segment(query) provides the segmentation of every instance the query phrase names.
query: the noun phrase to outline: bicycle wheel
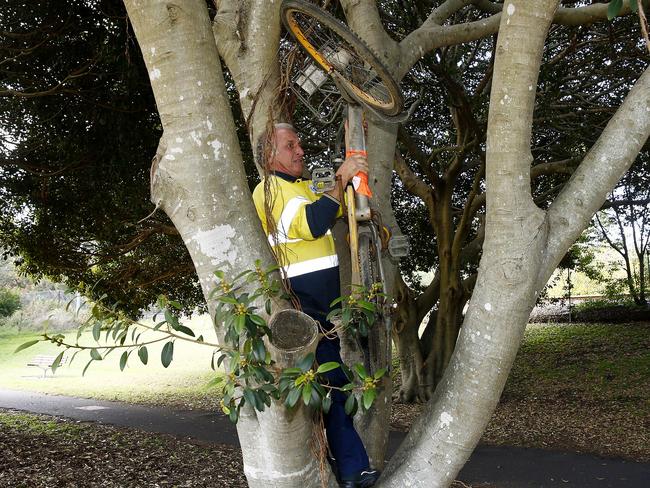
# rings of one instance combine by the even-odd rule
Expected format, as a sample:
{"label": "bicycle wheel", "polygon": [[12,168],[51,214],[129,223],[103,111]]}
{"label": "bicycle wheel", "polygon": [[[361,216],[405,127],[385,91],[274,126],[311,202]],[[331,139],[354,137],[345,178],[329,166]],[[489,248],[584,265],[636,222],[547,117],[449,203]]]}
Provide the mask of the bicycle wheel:
{"label": "bicycle wheel", "polygon": [[395,81],[373,52],[350,30],[340,21],[318,7],[303,0],[285,0],[282,5],[282,19],[286,28],[319,66],[334,78],[339,85],[356,101],[388,116],[394,116],[401,112],[403,105],[402,97]]}
{"label": "bicycle wheel", "polygon": [[[371,232],[359,232],[358,247],[358,253],[360,268],[360,284],[368,291],[374,288],[381,280],[378,260],[381,259],[377,254],[377,250]],[[383,365],[387,364],[383,349],[380,345],[382,340],[387,340],[384,328],[379,326],[383,322],[381,318],[381,314],[378,310],[377,321],[369,332],[367,338],[363,338],[361,341],[362,348],[364,352],[365,365],[367,370],[371,374]],[[373,299],[381,311],[381,299]]]}
{"label": "bicycle wheel", "polygon": [[370,290],[373,285],[379,281],[376,259],[376,251],[370,233],[363,232],[359,234],[359,242],[358,247],[360,270],[360,285],[364,287],[366,290]]}

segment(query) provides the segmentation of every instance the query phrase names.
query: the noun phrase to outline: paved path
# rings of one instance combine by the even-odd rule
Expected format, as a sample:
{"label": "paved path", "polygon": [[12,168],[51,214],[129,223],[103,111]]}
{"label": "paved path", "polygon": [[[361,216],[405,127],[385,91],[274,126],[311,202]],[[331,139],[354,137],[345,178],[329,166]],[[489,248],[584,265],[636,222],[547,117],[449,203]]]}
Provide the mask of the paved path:
{"label": "paved path", "polygon": [[[501,488],[552,488],[557,487],[580,488],[643,488],[650,485],[650,464],[636,463],[619,459],[609,459],[593,456],[534,449],[488,446],[479,446],[459,475],[459,480],[474,484],[489,483]],[[223,415],[202,411],[176,411],[164,408],[148,407],[123,403],[0,389],[0,407],[58,416],[84,421],[90,421],[135,428],[152,432],[169,434],[205,442],[238,445],[235,428]],[[390,432],[389,455],[393,454],[405,435],[398,432]]]}

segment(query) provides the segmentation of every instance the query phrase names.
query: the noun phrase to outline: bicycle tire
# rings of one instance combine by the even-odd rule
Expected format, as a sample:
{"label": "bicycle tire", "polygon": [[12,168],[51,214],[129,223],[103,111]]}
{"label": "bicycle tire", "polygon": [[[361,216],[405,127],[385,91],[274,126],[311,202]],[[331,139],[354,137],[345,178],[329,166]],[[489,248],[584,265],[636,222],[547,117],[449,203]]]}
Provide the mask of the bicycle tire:
{"label": "bicycle tire", "polygon": [[360,285],[364,287],[366,290],[370,290],[373,284],[378,281],[377,276],[376,266],[374,263],[374,256],[375,252],[371,237],[366,233],[360,233],[358,241],[358,249],[360,269]]}
{"label": "bicycle tire", "polygon": [[[358,246],[358,252],[360,268],[360,283],[368,292],[378,282],[380,281],[378,265],[376,260],[381,258],[376,255],[376,248],[370,234],[365,232],[359,233]],[[364,352],[365,367],[369,374],[373,374],[375,369],[373,366],[378,366],[381,360],[380,341],[380,335],[381,331],[376,330],[376,325],[369,333],[366,342],[367,345]]]}
{"label": "bicycle tire", "polygon": [[[363,106],[367,106],[384,115],[395,116],[402,111],[403,101],[397,84],[378,58],[365,44],[362,40],[340,21],[318,7],[303,0],[284,0],[281,9],[281,15],[283,23],[287,29],[308,54],[322,69],[335,78],[349,96]],[[306,28],[307,20],[310,24],[319,23],[321,27],[329,29],[337,38],[337,47],[344,43],[344,51],[323,52],[327,47],[327,43],[323,46],[316,46],[315,35]],[[340,59],[349,55],[355,62]],[[298,19],[299,15],[306,19]],[[362,79],[365,72],[366,80]]]}

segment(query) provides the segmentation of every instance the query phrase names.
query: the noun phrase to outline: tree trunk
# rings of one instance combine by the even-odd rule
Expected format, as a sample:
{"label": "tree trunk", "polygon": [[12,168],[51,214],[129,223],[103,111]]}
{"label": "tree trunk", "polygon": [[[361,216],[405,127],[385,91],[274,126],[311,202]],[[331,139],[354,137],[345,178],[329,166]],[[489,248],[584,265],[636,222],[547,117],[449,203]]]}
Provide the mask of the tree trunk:
{"label": "tree trunk", "polygon": [[[152,170],[152,200],[167,213],[182,237],[194,262],[210,312],[214,316],[215,304],[209,293],[215,287],[213,271],[220,268],[229,278],[255,266],[255,260],[260,258],[267,264],[273,263],[245,178],[242,159],[206,5],[202,0],[189,0],[181,5],[152,0],[127,0],[125,4],[146,63],[165,134],[159,148],[159,160]],[[311,443],[314,424],[310,413],[304,408],[290,413],[279,403],[263,413],[243,408],[238,427],[249,487],[268,487],[299,488],[319,485],[319,463],[314,450],[304,448]],[[295,354],[281,357],[276,346],[276,354],[287,366]],[[294,327],[298,320],[310,320],[297,317],[279,326]],[[224,332],[221,324],[214,325],[222,343]],[[303,344],[295,353],[316,345],[311,342]]]}
{"label": "tree trunk", "polygon": [[424,362],[418,333],[422,318],[418,311],[417,304],[412,294],[402,279],[399,276],[395,300],[397,305],[394,317],[393,332],[392,338],[396,346],[400,362],[401,384],[397,397],[398,401],[406,403],[417,402],[423,402],[428,399],[427,394],[428,390],[425,386],[424,371]]}
{"label": "tree trunk", "polygon": [[[322,447],[318,441],[318,431],[313,428],[314,412],[301,402],[292,410],[285,408],[282,403],[274,400],[272,406],[263,412],[256,412],[247,405],[242,410],[237,429],[241,447],[245,473],[249,486],[270,488],[301,487],[317,488],[321,486],[321,474],[327,483],[329,469],[321,473],[318,454]],[[303,313],[293,310],[283,310],[274,315],[269,322],[273,340],[267,343],[273,360],[278,369],[292,367],[308,353],[315,352],[318,341],[318,326],[315,321]]]}

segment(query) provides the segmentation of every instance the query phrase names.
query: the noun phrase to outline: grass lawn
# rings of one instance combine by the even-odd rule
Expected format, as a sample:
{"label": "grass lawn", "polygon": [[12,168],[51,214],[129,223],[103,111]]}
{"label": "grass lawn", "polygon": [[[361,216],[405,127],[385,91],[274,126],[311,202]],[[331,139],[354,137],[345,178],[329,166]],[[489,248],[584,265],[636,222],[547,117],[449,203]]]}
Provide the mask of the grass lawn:
{"label": "grass lawn", "polygon": [[[207,383],[216,375],[210,367],[213,348],[176,340],[174,347],[174,358],[168,368],[161,366],[160,355],[164,342],[148,346],[149,358],[148,365],[143,365],[135,352],[131,356],[124,371],[120,372],[119,363],[121,352],[115,351],[103,360],[93,362],[82,377],[82,372],[90,357],[88,351],[80,352],[71,364],[60,367],[54,376],[49,371],[46,379],[39,368],[26,366],[31,359],[38,354],[56,355],[62,350],[51,343],[39,343],[14,355],[14,350],[21,344],[37,337],[38,333],[15,333],[3,332],[0,328],[0,388],[16,389],[102,399],[173,406],[183,408],[194,408],[211,409],[216,408],[218,387],[208,387]],[[211,342],[215,341],[209,317],[201,316],[187,322],[188,326],[193,329],[196,335],[203,334],[206,341]],[[90,345],[96,344],[89,332],[83,335],[79,342]],[[74,341],[76,330],[65,334],[67,340]],[[146,337],[154,337],[157,332],[148,332]]]}
{"label": "grass lawn", "polygon": [[484,436],[484,441],[492,443],[562,449],[626,457],[650,462],[650,323],[631,323],[624,324],[532,324],[527,327],[526,334],[499,404]]}

